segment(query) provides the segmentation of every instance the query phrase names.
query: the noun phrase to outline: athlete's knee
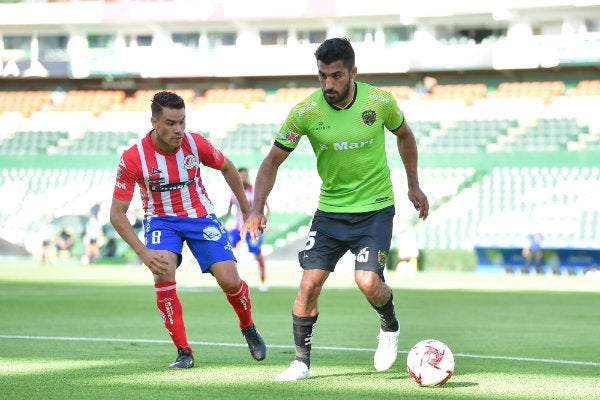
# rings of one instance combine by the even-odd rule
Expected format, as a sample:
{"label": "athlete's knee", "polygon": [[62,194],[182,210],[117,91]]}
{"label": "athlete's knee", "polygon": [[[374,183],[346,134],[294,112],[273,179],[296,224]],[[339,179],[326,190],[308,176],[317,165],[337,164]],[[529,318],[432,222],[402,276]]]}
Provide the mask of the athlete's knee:
{"label": "athlete's knee", "polygon": [[241,279],[239,276],[235,262],[228,260],[229,261],[218,262],[212,265],[210,269],[216,280],[219,285],[224,292],[230,292],[236,290],[239,286]]}
{"label": "athlete's knee", "polygon": [[386,290],[387,285],[382,281],[381,276],[376,273],[371,271],[367,271],[357,270],[355,274],[355,281],[360,290],[370,299],[373,298],[377,298],[383,295]]}
{"label": "athlete's knee", "polygon": [[299,293],[307,297],[312,297],[319,294],[321,290],[322,286],[321,284],[315,281],[311,280],[304,279],[301,281]]}

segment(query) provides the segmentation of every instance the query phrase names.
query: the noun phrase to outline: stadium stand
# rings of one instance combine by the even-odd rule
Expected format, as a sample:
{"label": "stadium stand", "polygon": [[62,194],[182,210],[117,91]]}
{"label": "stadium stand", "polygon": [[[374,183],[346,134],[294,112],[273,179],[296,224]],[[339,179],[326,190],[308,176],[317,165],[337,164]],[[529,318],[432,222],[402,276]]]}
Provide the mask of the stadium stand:
{"label": "stadium stand", "polygon": [[[487,84],[455,85],[437,85],[438,94],[414,99],[409,86],[390,86],[418,139],[422,163],[421,182],[432,203],[432,212],[426,223],[417,221],[403,191],[406,177],[397,156],[395,137],[389,134],[386,140],[398,200],[397,215],[398,226],[411,226],[424,249],[475,249],[483,254],[495,245],[515,250],[533,224],[542,227],[550,247],[585,249],[596,248],[600,211],[594,198],[600,191],[600,172],[590,153],[600,148],[600,124],[591,117],[599,102],[597,81],[581,81],[568,91],[560,82],[497,85],[497,91]],[[66,219],[66,214],[85,214],[89,205],[101,198],[107,206],[114,178],[114,170],[120,151],[143,134],[148,119],[147,110],[153,90],[137,90],[127,97],[124,92],[68,91],[65,99],[79,99],[85,106],[68,105],[53,107],[48,92],[0,92],[1,113],[0,150],[4,160],[0,168],[0,189],[12,194],[0,212],[0,223],[5,227],[0,234],[22,242],[35,231],[36,223],[44,214]],[[188,127],[202,126],[205,134],[238,164],[249,165],[253,175],[291,106],[316,88],[279,88],[269,93],[263,89],[214,89],[200,95],[193,89],[177,89],[191,106],[188,112]],[[319,189],[319,180],[313,167],[310,144],[302,140],[301,145],[281,170],[270,200],[272,216],[269,233],[264,236],[268,246],[280,246],[308,223],[314,208]],[[215,171],[206,171],[204,178],[213,189],[215,204],[227,199],[228,191]],[[500,267],[491,262],[485,267],[492,270]],[[579,272],[589,267],[589,263],[578,265]],[[65,205],[64,191],[72,194]]]}
{"label": "stadium stand", "polygon": [[565,89],[565,83],[562,81],[546,81],[540,82],[534,81],[532,82],[504,82],[497,86],[497,90],[489,93],[489,97],[507,98],[524,97],[530,97],[541,98],[547,103],[551,97],[562,95]]}
{"label": "stadium stand", "polygon": [[126,97],[124,90],[71,90],[66,92],[64,99],[60,103],[51,105],[50,104],[49,109],[56,112],[63,112],[80,111],[91,112],[95,115],[99,114],[103,111],[108,110],[115,105],[121,103]]}
{"label": "stadium stand", "polygon": [[29,117],[33,112],[41,110],[46,106],[50,106],[52,102],[51,97],[52,91],[0,91],[0,114],[6,112],[14,111],[19,112],[25,117]]}
{"label": "stadium stand", "polygon": [[436,99],[446,99],[450,98],[454,99],[458,98],[464,100],[467,104],[471,103],[472,99],[485,97],[487,93],[487,85],[482,83],[475,83],[473,84],[439,84],[433,87],[430,97]]}

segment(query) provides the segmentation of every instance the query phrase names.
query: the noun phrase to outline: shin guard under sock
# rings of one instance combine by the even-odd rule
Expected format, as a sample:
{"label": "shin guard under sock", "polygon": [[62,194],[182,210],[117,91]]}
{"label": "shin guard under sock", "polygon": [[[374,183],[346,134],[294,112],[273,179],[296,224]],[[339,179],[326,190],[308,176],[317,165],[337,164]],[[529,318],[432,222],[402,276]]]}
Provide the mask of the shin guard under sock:
{"label": "shin guard under sock", "polygon": [[319,314],[313,317],[300,317],[292,314],[293,320],[293,331],[296,353],[295,359],[304,363],[310,368],[310,355],[312,342],[312,338],[314,334],[314,328]]}
{"label": "shin guard under sock", "polygon": [[248,327],[253,323],[251,311],[251,304],[249,288],[245,281],[241,280],[237,290],[230,292],[225,292],[227,299],[232,306],[239,319],[239,325],[242,330]]}
{"label": "shin guard under sock", "polygon": [[155,284],[157,305],[164,324],[170,335],[173,342],[177,348],[190,348],[187,338],[183,317],[183,313],[181,304],[176,292],[176,282],[159,282]]}
{"label": "shin guard under sock", "polygon": [[393,332],[398,331],[399,327],[399,323],[395,315],[394,305],[393,300],[393,295],[394,294],[390,293],[390,297],[387,303],[380,307],[375,305],[371,304],[373,308],[378,315],[381,321],[381,329],[385,332]]}

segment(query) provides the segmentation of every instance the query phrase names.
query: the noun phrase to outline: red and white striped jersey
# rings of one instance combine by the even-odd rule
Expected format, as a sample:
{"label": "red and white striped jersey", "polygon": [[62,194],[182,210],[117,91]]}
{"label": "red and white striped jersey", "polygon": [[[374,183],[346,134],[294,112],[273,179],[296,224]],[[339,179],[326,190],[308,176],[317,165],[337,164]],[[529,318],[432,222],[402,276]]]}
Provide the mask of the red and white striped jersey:
{"label": "red and white striped jersey", "polygon": [[[235,229],[240,230],[244,223],[243,215],[241,209],[239,202],[236,196],[232,192],[230,202],[235,208]],[[253,185],[249,184],[245,184],[244,187],[246,197],[251,208],[253,203],[254,197],[254,189]]]}
{"label": "red and white striped jersey", "polygon": [[145,137],[140,139],[128,149],[124,151],[119,163],[114,191],[113,195],[116,199],[129,202],[132,198],[136,183],[139,187],[146,218],[157,216],[180,216],[198,218],[214,212],[214,208],[202,183],[200,164],[215,169],[220,169],[224,161],[224,155],[201,135],[196,133],[185,132],[182,144],[174,153],[167,154],[158,149],[153,143],[150,137],[151,130]]}

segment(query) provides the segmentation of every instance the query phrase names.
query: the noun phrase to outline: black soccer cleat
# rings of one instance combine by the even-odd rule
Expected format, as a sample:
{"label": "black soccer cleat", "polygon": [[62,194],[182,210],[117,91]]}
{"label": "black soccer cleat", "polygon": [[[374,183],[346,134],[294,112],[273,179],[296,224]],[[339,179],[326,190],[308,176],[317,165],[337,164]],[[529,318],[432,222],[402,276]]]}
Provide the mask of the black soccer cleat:
{"label": "black soccer cleat", "polygon": [[256,328],[255,324],[253,322],[250,326],[242,330],[242,334],[243,334],[247,342],[249,349],[251,355],[255,360],[260,361],[264,360],[266,356],[266,346],[264,341],[262,337]]}
{"label": "black soccer cleat", "polygon": [[190,348],[181,348],[181,346],[178,350],[178,356],[175,361],[171,364],[169,366],[170,369],[183,369],[192,368],[194,365],[194,358],[192,352]]}

